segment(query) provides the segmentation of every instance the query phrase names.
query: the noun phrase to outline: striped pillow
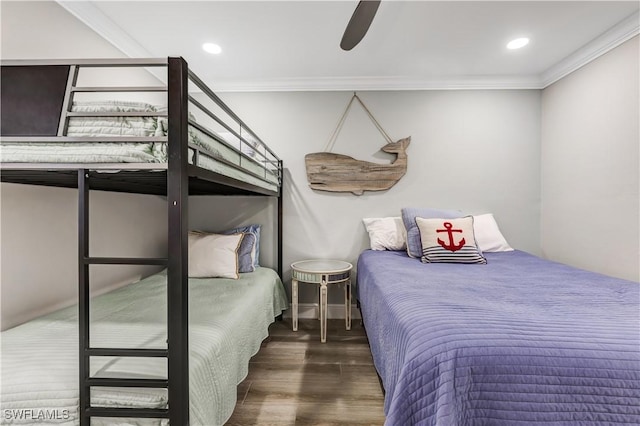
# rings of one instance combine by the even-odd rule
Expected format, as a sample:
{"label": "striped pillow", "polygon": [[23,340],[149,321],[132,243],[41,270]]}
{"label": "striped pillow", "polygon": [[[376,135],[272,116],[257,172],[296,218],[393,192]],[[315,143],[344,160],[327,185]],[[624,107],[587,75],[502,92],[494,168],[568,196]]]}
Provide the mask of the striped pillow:
{"label": "striped pillow", "polygon": [[402,208],[401,213],[402,219],[406,230],[407,250],[408,257],[416,258],[420,258],[422,252],[420,234],[416,221],[417,217],[426,218],[459,218],[463,216],[460,211],[429,208]]}
{"label": "striped pillow", "polygon": [[435,219],[415,218],[420,234],[422,246],[422,254],[421,261],[424,263],[453,263],[486,264],[486,260],[478,249],[473,230],[473,216],[462,217],[464,218],[450,219]]}

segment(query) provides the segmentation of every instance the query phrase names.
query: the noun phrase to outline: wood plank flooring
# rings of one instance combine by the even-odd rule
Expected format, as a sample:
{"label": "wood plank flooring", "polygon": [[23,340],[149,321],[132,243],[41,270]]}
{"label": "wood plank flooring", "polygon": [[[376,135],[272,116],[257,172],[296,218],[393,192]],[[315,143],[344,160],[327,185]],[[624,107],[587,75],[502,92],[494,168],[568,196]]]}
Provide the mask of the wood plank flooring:
{"label": "wood plank flooring", "polygon": [[251,359],[248,377],[238,386],[238,400],[234,413],[225,425],[234,426],[263,425],[267,426],[302,425],[383,425],[385,419],[383,411],[383,393],[373,363],[365,332],[359,320],[354,320],[350,331],[346,331],[344,320],[328,320],[327,343],[321,343],[319,339],[319,320],[299,320],[299,331],[293,332],[291,328],[291,319],[272,323],[269,337],[264,341],[258,354]]}

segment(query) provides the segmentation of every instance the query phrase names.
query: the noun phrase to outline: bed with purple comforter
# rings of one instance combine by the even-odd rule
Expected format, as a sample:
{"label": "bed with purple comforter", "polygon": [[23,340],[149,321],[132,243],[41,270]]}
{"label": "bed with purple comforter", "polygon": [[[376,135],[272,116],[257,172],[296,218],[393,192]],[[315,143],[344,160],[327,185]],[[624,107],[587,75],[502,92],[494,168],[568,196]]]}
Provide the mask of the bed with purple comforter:
{"label": "bed with purple comforter", "polygon": [[401,252],[367,250],[358,259],[357,292],[375,364],[385,389],[386,425],[563,425],[640,424],[640,284],[588,272],[538,258],[520,251],[485,254],[487,265],[423,264]]}

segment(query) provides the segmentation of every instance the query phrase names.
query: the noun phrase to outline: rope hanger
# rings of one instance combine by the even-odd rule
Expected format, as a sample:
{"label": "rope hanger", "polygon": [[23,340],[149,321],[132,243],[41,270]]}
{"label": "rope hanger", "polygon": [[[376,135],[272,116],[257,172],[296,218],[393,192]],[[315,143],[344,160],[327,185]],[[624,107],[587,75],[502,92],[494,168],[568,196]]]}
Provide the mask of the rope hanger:
{"label": "rope hanger", "polygon": [[341,130],[352,105],[355,99],[358,101],[368,116],[385,139],[388,143],[392,143],[393,141],[378,122],[363,102],[357,95],[355,91],[349,102],[338,123],[336,128],[331,135],[325,147],[324,152],[331,152],[336,141],[338,135]]}

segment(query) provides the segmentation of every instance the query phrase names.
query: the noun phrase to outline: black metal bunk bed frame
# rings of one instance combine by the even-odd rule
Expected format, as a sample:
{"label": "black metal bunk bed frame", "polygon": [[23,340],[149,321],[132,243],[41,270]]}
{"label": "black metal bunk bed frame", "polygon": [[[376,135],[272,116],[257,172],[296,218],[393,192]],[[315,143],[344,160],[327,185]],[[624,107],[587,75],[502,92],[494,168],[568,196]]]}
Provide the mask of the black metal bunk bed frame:
{"label": "black metal bunk bed frame", "polygon": [[[4,182],[78,188],[79,346],[79,412],[81,425],[90,425],[91,417],[168,418],[171,425],[189,425],[188,262],[188,195],[250,195],[277,196],[277,240],[278,273],[282,278],[282,162],[220,98],[189,70],[185,60],[177,56],[164,59],[128,59],[60,61],[2,61],[2,67],[41,67],[43,72],[59,66],[68,67],[63,104],[55,135],[32,137],[24,135],[2,137],[5,142],[136,142],[155,141],[167,143],[168,164],[109,164],[3,163],[0,167],[0,180]],[[89,331],[90,318],[89,265],[167,265],[167,349],[110,348],[91,348]],[[162,258],[91,257],[89,251],[89,189],[166,195],[168,211],[168,257]],[[190,95],[188,91],[189,80],[243,129],[249,132],[264,148],[265,182],[268,162],[275,167],[278,181],[277,191],[225,176],[197,166],[198,156],[212,154],[188,142],[188,125],[198,125],[189,119],[188,104],[194,105],[246,144],[246,140]],[[69,118],[73,116],[164,116],[157,113],[71,113],[73,94],[77,92],[145,92],[166,90],[168,107],[168,134],[166,138],[151,137],[139,138],[81,138],[65,136]],[[167,86],[149,87],[76,87],[79,67],[167,67]],[[101,378],[90,377],[90,360],[92,356],[145,357],[167,357],[167,379]],[[91,407],[90,388],[100,386],[166,388],[168,393],[168,409]],[[240,160],[253,160],[237,149]],[[251,173],[233,163],[217,158],[233,167]],[[193,165],[189,163],[189,148],[194,151]],[[222,143],[232,146],[212,133],[208,134]],[[266,152],[271,155],[272,161],[267,161]]]}

